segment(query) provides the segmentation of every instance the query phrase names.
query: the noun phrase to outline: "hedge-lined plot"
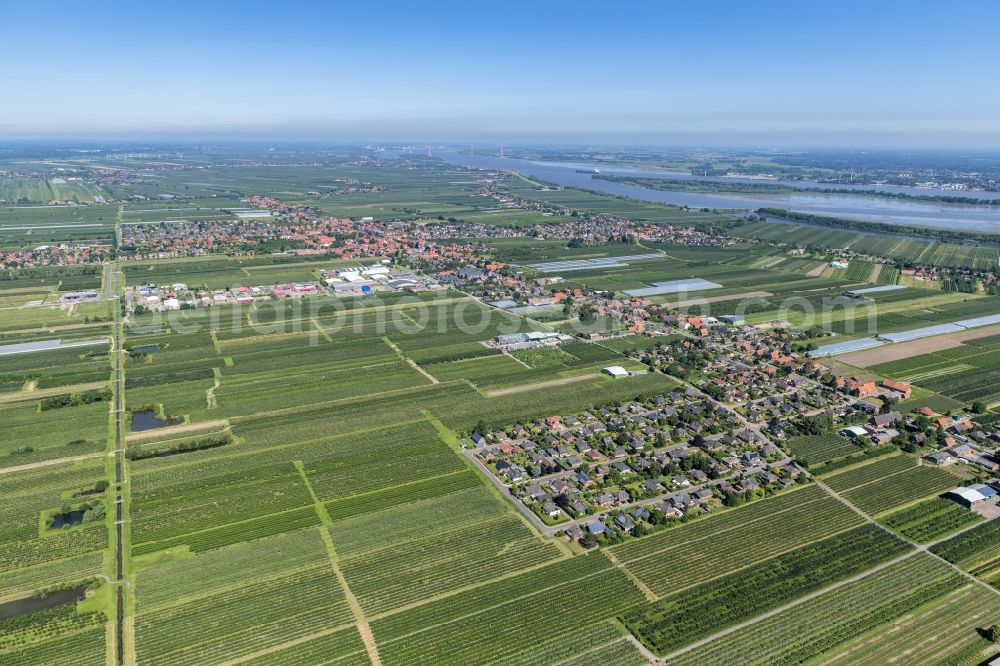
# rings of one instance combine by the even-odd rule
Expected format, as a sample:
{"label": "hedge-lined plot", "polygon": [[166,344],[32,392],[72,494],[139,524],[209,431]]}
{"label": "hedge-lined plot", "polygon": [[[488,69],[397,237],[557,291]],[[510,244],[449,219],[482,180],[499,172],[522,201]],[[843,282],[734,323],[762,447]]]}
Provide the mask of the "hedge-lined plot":
{"label": "hedge-lined plot", "polygon": [[954,486],[956,482],[956,477],[943,470],[926,466],[921,466],[889,476],[883,481],[876,481],[844,492],[843,497],[867,513],[875,515],[928,496],[940,493]]}
{"label": "hedge-lined plot", "polygon": [[770,610],[789,601],[904,553],[910,546],[873,525],[866,525],[841,534],[809,544],[788,553],[667,597],[659,601],[633,610],[622,618],[628,628],[649,647],[660,654],[668,653],[722,629]]}
{"label": "hedge-lined plot", "polygon": [[[508,509],[484,486],[478,484],[473,487],[442,496],[421,500],[411,497],[405,506],[397,509],[393,507],[378,510],[370,509],[365,515],[343,519],[333,523],[329,528],[338,554],[344,558],[392,547],[400,546],[412,540],[425,538],[430,535],[492,520],[508,514]],[[371,530],[373,524],[379,525],[380,530]]]}
{"label": "hedge-lined plot", "polygon": [[9,649],[0,648],[0,663],[22,666],[78,666],[82,664],[90,664],[99,665],[105,663],[106,655],[106,628],[99,624],[79,631],[52,636],[46,639]]}
{"label": "hedge-lined plot", "polygon": [[982,517],[957,503],[943,498],[935,498],[887,515],[882,522],[910,539],[922,543],[933,541],[953,532],[981,521]]}
{"label": "hedge-lined plot", "polygon": [[675,657],[670,662],[676,666],[702,666],[706,664],[744,664],[756,666],[791,666],[825,654],[835,655],[838,645],[880,625],[891,622],[926,603],[963,585],[966,579],[929,555],[918,554],[882,570],[731,633],[710,643]]}
{"label": "hedge-lined plot", "polygon": [[787,442],[790,453],[803,464],[810,466],[822,463],[834,458],[851,455],[859,451],[859,447],[846,438],[833,434],[796,437],[790,438]]}
{"label": "hedge-lined plot", "polygon": [[[506,571],[516,571],[559,557],[559,551],[553,544],[544,542],[524,525],[519,517],[507,513],[496,518],[479,520],[458,529],[430,531],[414,539],[341,560],[341,568],[348,583],[366,613],[375,614],[393,609],[424,598],[496,577]],[[385,576],[386,571],[394,572],[392,576]]]}
{"label": "hedge-lined plot", "polygon": [[352,627],[326,633],[321,632],[315,637],[253,657],[239,663],[251,666],[299,666],[303,664],[334,664],[338,666],[369,666],[370,662],[366,648],[356,628]]}
{"label": "hedge-lined plot", "polygon": [[[353,617],[327,561],[317,565],[289,571],[260,581],[249,581],[237,588],[219,592],[187,602],[163,607],[139,614],[136,620],[136,648],[139,661],[145,664],[201,664],[217,662],[278,645],[298,637],[308,636],[324,629],[352,623]],[[205,627],[212,627],[210,632],[203,631]]]}
{"label": "hedge-lined plot", "polygon": [[825,538],[861,524],[862,519],[840,502],[813,486],[747,505],[710,519],[696,522],[613,548],[614,556],[656,594],[664,596],[791,550],[809,542]]}
{"label": "hedge-lined plot", "polygon": [[932,552],[960,566],[996,586],[1000,586],[1000,520],[994,519],[936,545],[932,547]]}
{"label": "hedge-lined plot", "polygon": [[914,457],[903,455],[895,455],[882,458],[859,467],[840,472],[828,477],[824,478],[824,482],[834,490],[840,492],[845,491],[885,479],[891,475],[916,468],[917,462]]}
{"label": "hedge-lined plot", "polygon": [[606,666],[637,666],[641,664],[648,664],[648,660],[610,623],[602,623],[598,625],[572,629],[550,640],[535,643],[516,655],[488,662],[494,666],[534,666],[538,664],[574,664],[580,666],[584,664],[602,664]]}
{"label": "hedge-lined plot", "polygon": [[[57,530],[43,530],[40,526],[42,512],[57,512],[64,503],[63,494],[95,489],[96,483],[105,477],[102,459],[84,461],[74,464],[35,469],[3,476],[0,487],[0,543],[0,580],[6,581],[6,576],[19,569],[49,565],[44,570],[57,569],[65,580],[79,579],[94,572],[92,559],[80,556],[105,549],[107,542],[107,529],[103,517],[81,525]],[[40,581],[26,591],[32,591],[46,585]],[[65,567],[55,564],[64,559]],[[102,494],[92,499],[106,499]]]}
{"label": "hedge-lined plot", "polygon": [[[421,664],[456,665],[497,661],[523,652],[525,647],[539,641],[546,641],[573,626],[584,626],[608,619],[643,600],[642,592],[600,552],[563,561],[517,576],[483,586],[374,621],[372,627],[383,663],[388,666]],[[531,609],[532,620],[512,622],[510,618],[521,617],[525,609]],[[503,631],[484,631],[484,627],[503,627]]]}
{"label": "hedge-lined plot", "polygon": [[989,643],[977,629],[991,626],[1000,620],[1000,607],[997,603],[997,597],[978,585],[968,585],[923,605],[914,612],[870,632],[858,639],[829,652],[821,663],[830,666],[876,666],[899,661],[917,664],[966,663],[967,658],[976,663]]}

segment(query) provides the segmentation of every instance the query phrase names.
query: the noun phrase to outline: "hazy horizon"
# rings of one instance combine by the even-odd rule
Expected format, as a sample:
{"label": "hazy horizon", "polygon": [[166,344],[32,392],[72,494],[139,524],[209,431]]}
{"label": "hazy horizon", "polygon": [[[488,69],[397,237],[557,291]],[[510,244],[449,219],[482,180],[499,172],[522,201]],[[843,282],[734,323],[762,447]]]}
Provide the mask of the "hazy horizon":
{"label": "hazy horizon", "polygon": [[7,24],[18,27],[0,45],[0,56],[17,66],[6,74],[9,100],[0,111],[0,139],[191,140],[219,139],[277,141],[605,144],[815,148],[1000,149],[1000,126],[994,117],[1000,94],[990,83],[1000,50],[992,33],[1000,6],[977,0],[943,10],[931,2],[839,3],[835,6],[808,6],[784,1],[752,6],[731,2],[704,7],[643,3],[612,6],[606,3],[505,4],[502,8],[447,2],[418,7],[390,1],[358,6],[314,2],[197,4],[183,0],[168,11],[116,2],[62,8],[42,24],[25,4],[6,7]]}

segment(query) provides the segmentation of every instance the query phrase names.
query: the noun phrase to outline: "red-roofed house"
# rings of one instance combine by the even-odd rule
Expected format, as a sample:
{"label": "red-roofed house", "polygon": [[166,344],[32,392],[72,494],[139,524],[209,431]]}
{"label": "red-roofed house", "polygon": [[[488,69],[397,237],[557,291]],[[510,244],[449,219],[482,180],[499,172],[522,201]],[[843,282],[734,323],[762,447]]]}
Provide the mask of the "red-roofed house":
{"label": "red-roofed house", "polygon": [[863,398],[873,396],[878,394],[878,386],[872,381],[862,383],[852,377],[849,391],[851,394],[859,398]]}
{"label": "red-roofed house", "polygon": [[911,387],[907,384],[889,379],[887,379],[882,382],[882,386],[896,392],[900,393],[903,399],[908,399],[911,395],[912,391]]}

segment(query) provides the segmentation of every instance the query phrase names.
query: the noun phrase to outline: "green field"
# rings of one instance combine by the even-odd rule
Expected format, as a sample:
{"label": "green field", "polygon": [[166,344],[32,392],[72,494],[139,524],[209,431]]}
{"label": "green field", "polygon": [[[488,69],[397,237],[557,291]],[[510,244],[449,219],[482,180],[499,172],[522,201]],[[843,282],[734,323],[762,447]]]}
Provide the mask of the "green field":
{"label": "green field", "polygon": [[890,514],[883,519],[883,523],[911,539],[921,543],[939,540],[956,531],[973,525],[982,520],[981,516],[952,501],[941,498],[935,498],[912,506]]}
{"label": "green field", "polygon": [[627,627],[658,654],[666,654],[715,632],[780,606],[789,601],[900,555],[910,547],[903,542],[889,537],[876,526],[867,525],[805,546],[734,573],[711,580],[632,611],[622,617]]}
{"label": "green field", "polygon": [[[114,228],[118,211],[118,206],[102,205],[74,206],[11,206],[0,203],[0,250],[13,250],[46,244],[77,243],[110,245],[114,243]],[[2,193],[4,180],[0,177],[0,193]]]}
{"label": "green field", "polygon": [[[335,666],[643,666],[653,651],[673,664],[877,663],[888,660],[985,656],[975,628],[996,619],[989,588],[960,575],[939,557],[996,586],[1000,559],[995,525],[937,495],[963,480],[894,447],[865,449],[835,434],[774,439],[806,472],[775,454],[760,468],[737,462],[754,447],[738,444],[722,455],[694,437],[736,432],[740,419],[658,370],[616,379],[601,371],[610,364],[646,370],[638,358],[654,347],[691,345],[685,332],[651,338],[640,334],[503,353],[490,341],[501,333],[572,329],[562,308],[533,320],[483,304],[490,296],[465,283],[437,291],[343,298],[259,299],[252,305],[121,313],[125,286],[186,284],[196,290],[320,280],[321,271],[382,260],[445,277],[469,262],[446,254],[421,265],[410,254],[417,246],[459,244],[524,273],[536,296],[574,288],[619,293],[666,280],[703,277],[721,288],[619,306],[661,312],[700,307],[680,301],[711,296],[711,315],[742,313],[752,323],[788,320],[794,328],[807,325],[805,310],[835,303],[829,324],[841,336],[864,317],[842,306],[847,289],[900,281],[898,268],[867,257],[832,275],[823,250],[798,253],[748,240],[786,240],[815,247],[843,239],[846,247],[964,266],[996,260],[983,248],[777,224],[749,224],[729,213],[640,202],[457,167],[416,153],[395,161],[359,147],[331,145],[315,152],[279,145],[262,160],[259,148],[235,145],[150,156],[117,149],[69,156],[58,166],[29,160],[40,176],[0,177],[0,254],[52,245],[115,244],[123,228],[223,234],[257,225],[226,212],[260,196],[309,209],[308,219],[374,217],[377,230],[403,229],[421,239],[377,249],[366,259],[340,259],[333,253],[270,252],[304,247],[301,228],[260,247],[246,240],[207,252],[178,243],[171,258],[151,258],[123,243],[114,261],[0,270],[0,345],[61,340],[66,347],[0,355],[0,664]],[[962,404],[995,398],[998,339],[985,339],[873,369],[918,385],[916,398]],[[908,288],[871,297],[879,305],[879,330],[896,330],[1000,312],[1000,296]],[[599,492],[633,494],[578,519],[583,528],[643,505],[654,512],[628,535],[576,541],[563,532],[572,519],[539,520],[540,503],[517,495],[531,483],[560,507],[577,495],[591,509]],[[475,433],[514,429],[527,426],[516,454],[535,475],[546,455],[563,471],[519,484],[488,476],[471,446]],[[657,254],[619,266],[567,272],[560,286],[538,284],[529,263]],[[606,224],[605,216],[648,235],[597,242],[565,234],[570,223]],[[699,505],[679,492],[694,464],[707,470]],[[809,342],[790,333],[744,332],[783,351]],[[669,485],[681,512],[655,506],[665,499],[641,488],[646,480]],[[731,230],[744,240],[690,244],[684,234]],[[60,294],[93,288],[102,294],[94,303],[59,305]],[[537,204],[518,208],[481,195],[486,179],[498,192]],[[728,486],[759,473],[761,486],[739,497]],[[43,607],[5,617],[6,602],[29,600]],[[625,333],[626,317],[602,311],[599,321]],[[439,224],[466,224],[462,238],[443,238]],[[558,482],[572,476],[582,489],[564,490]],[[677,405],[673,417],[653,411],[660,404]],[[595,414],[606,428],[583,426]]]}
{"label": "green field", "polygon": [[841,493],[850,502],[869,514],[879,514],[952,488],[958,479],[953,474],[938,468],[918,464],[915,458],[907,455],[897,455],[881,458],[858,467],[835,473],[823,480],[834,490]]}
{"label": "green field", "polygon": [[997,265],[998,249],[993,247],[980,247],[941,242],[936,240],[915,238],[903,235],[868,233],[822,226],[814,226],[785,223],[759,223],[744,225],[734,231],[742,237],[763,240],[774,240],[808,246],[815,246],[836,249],[849,249],[866,254],[878,255],[905,262],[922,263],[961,268],[991,269]]}
{"label": "green field", "polygon": [[[840,656],[846,642],[871,632],[878,637],[880,631],[890,631],[894,621],[967,584],[961,576],[931,556],[917,555],[833,590],[676,657],[670,662],[682,666],[735,663],[776,666],[798,664],[815,659],[819,664]],[[962,622],[961,641],[973,641],[979,635],[966,623]],[[885,663],[890,655],[877,652],[875,663]],[[907,644],[895,648],[903,654],[911,645]]]}
{"label": "green field", "polygon": [[846,438],[834,434],[796,437],[787,440],[787,447],[791,454],[801,463],[807,466],[819,465],[832,459],[851,455],[859,452],[859,447]]}
{"label": "green field", "polygon": [[945,412],[949,407],[980,400],[990,404],[1000,399],[1000,390],[997,386],[998,373],[996,369],[1000,353],[1000,344],[994,336],[969,341],[957,347],[872,366],[872,371],[913,383],[953,402],[940,404]]}
{"label": "green field", "polygon": [[932,552],[954,563],[996,587],[1000,586],[1000,522],[991,520],[933,546]]}

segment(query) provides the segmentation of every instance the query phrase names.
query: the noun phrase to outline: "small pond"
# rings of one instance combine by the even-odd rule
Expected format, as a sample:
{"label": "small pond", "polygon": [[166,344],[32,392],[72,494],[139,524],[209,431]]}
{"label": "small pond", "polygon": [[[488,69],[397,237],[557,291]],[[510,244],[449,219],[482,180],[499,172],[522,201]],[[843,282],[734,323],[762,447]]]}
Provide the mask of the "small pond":
{"label": "small pond", "polygon": [[131,423],[131,429],[134,433],[178,424],[182,422],[181,418],[177,417],[169,419],[162,419],[157,416],[153,410],[144,410],[133,413]]}
{"label": "small pond", "polygon": [[31,613],[50,608],[66,603],[82,600],[85,596],[85,587],[72,589],[60,590],[48,593],[43,597],[29,597],[15,600],[0,604],[0,619]]}
{"label": "small pond", "polygon": [[76,525],[82,523],[84,514],[84,510],[74,510],[67,513],[60,513],[55,515],[52,523],[49,529],[57,530],[67,526]]}

